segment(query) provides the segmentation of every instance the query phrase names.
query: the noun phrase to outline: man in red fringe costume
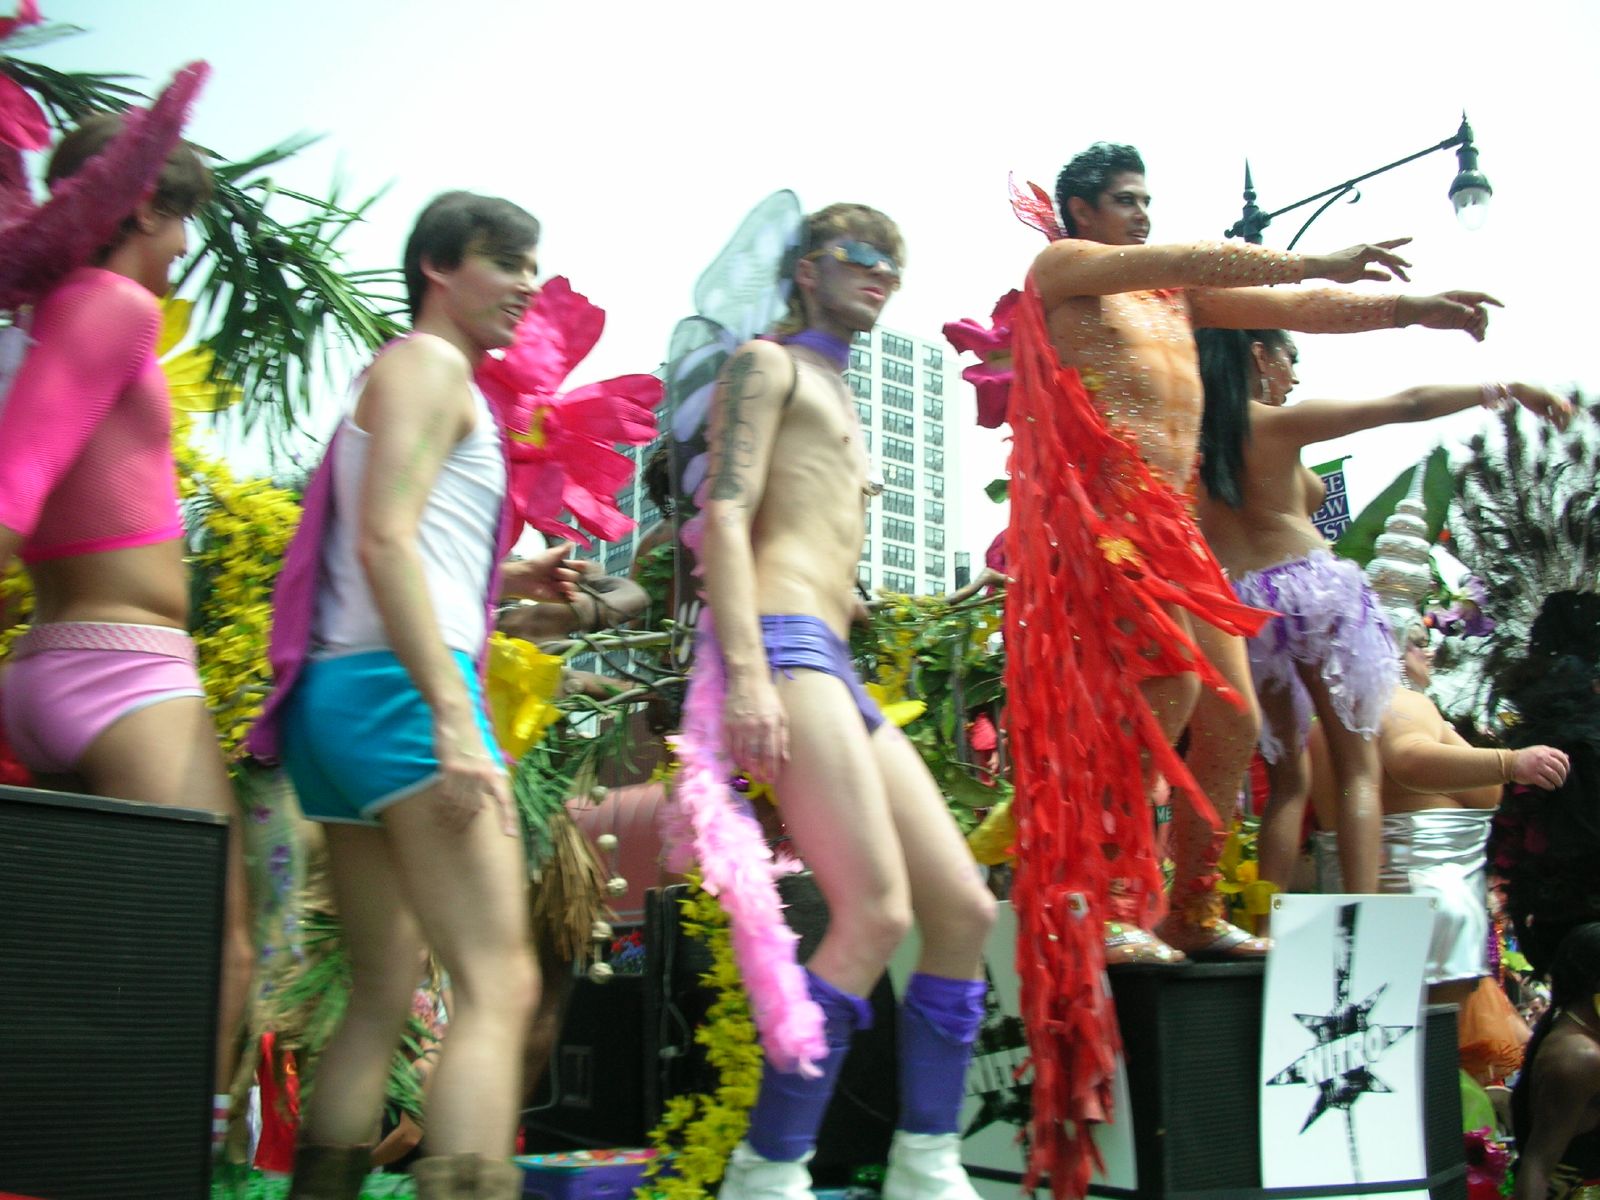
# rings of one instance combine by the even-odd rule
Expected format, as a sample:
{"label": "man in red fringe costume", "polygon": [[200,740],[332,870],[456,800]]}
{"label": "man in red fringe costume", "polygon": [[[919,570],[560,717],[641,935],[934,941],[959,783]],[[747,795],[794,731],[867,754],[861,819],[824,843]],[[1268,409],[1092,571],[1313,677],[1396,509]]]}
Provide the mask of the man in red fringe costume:
{"label": "man in red fringe costume", "polygon": [[[1474,292],[1407,298],[1254,286],[1322,278],[1344,283],[1406,277],[1396,241],[1312,257],[1238,243],[1147,246],[1149,197],[1137,151],[1101,143],[1071,160],[1058,180],[1057,201],[1067,234],[1039,255],[1016,313],[1010,421],[1014,431],[1007,601],[1008,691],[1016,769],[1018,968],[1034,1078],[1028,1188],[1047,1175],[1055,1197],[1085,1195],[1093,1153],[1088,1126],[1109,1116],[1110,1090],[1120,1040],[1102,967],[1112,961],[1178,962],[1185,952],[1235,957],[1265,953],[1267,946],[1226,922],[1214,887],[1224,828],[1216,809],[1230,814],[1259,726],[1242,642],[1268,615],[1238,603],[1192,521],[1190,496],[1203,403],[1191,330],[1197,325],[1345,333],[1415,324],[1483,333],[1489,297]],[[1147,796],[1162,775],[1174,788],[1175,902],[1156,939],[1142,929],[1157,914],[1162,884]],[[1192,737],[1186,766],[1171,747],[1185,726]]]}

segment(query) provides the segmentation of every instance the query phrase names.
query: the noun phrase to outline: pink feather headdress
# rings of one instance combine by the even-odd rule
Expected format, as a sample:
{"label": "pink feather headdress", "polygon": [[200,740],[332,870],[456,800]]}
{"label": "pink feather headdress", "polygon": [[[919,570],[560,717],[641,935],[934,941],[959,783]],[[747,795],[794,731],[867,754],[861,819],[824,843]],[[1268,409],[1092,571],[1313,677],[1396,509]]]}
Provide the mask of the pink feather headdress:
{"label": "pink feather headdress", "polygon": [[[152,191],[171,152],[178,143],[192,104],[210,71],[206,63],[197,61],[181,70],[148,110],[131,109],[123,116],[124,129],[71,177],[62,181],[43,204],[33,204],[20,151],[41,148],[40,128],[19,105],[18,94],[37,112],[37,104],[10,79],[15,92],[0,92],[0,105],[10,116],[0,120],[0,310],[13,310],[35,301],[67,274],[83,264],[115,237],[121,224]],[[27,3],[0,37],[38,15],[36,7]]]}

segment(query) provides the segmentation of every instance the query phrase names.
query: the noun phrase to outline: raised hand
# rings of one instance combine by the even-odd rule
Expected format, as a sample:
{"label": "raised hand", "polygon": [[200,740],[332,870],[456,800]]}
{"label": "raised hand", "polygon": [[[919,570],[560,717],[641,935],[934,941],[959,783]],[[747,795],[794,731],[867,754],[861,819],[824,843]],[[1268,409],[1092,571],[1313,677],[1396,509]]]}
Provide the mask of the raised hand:
{"label": "raised hand", "polygon": [[1572,417],[1574,409],[1571,401],[1540,387],[1519,383],[1505,385],[1507,391],[1518,403],[1531,412],[1551,422],[1559,429],[1565,429]]}
{"label": "raised hand", "polygon": [[1397,325],[1420,325],[1427,328],[1465,331],[1477,341],[1482,341],[1486,333],[1488,320],[1488,306],[1503,307],[1500,301],[1483,292],[1457,290],[1426,296],[1403,296],[1399,298],[1396,310]]}
{"label": "raised hand", "polygon": [[1385,281],[1395,278],[1408,282],[1407,270],[1412,264],[1394,251],[1413,240],[1408,237],[1371,244],[1359,244],[1331,254],[1306,256],[1306,278],[1318,278],[1346,284],[1362,281]]}

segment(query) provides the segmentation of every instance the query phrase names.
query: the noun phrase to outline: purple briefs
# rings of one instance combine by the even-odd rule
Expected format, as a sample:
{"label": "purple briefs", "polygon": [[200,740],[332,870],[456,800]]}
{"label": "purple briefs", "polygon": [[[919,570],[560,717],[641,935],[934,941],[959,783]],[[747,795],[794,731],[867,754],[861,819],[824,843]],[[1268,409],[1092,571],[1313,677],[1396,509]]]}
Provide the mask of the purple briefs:
{"label": "purple briefs", "polygon": [[866,690],[855,670],[847,644],[820,619],[807,615],[762,615],[760,619],[765,652],[769,667],[776,671],[799,669],[815,670],[839,679],[850,691],[869,733],[875,732],[885,721],[883,714]]}

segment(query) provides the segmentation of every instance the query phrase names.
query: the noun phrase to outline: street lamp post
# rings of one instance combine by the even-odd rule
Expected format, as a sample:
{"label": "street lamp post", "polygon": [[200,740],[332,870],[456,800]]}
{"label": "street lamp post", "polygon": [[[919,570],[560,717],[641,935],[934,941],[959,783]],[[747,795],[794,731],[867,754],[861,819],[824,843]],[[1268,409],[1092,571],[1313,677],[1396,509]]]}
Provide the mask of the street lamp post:
{"label": "street lamp post", "polygon": [[1256,194],[1248,160],[1245,167],[1244,204],[1240,219],[1225,232],[1225,237],[1241,237],[1252,244],[1261,244],[1263,230],[1276,218],[1318,201],[1323,201],[1298,230],[1287,246],[1291,251],[1312,223],[1336,201],[1350,195],[1353,202],[1361,197],[1357,186],[1369,179],[1438,151],[1455,149],[1458,161],[1458,171],[1449,190],[1450,199],[1463,226],[1471,231],[1480,228],[1485,220],[1492,187],[1478,167],[1478,155],[1471,127],[1464,112],[1459,129],[1453,137],[1314,194],[1272,212],[1264,212],[1256,203]]}

